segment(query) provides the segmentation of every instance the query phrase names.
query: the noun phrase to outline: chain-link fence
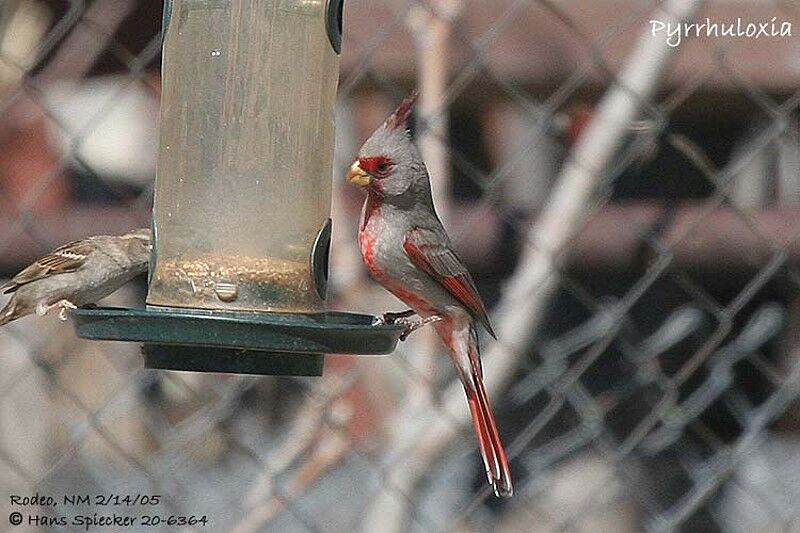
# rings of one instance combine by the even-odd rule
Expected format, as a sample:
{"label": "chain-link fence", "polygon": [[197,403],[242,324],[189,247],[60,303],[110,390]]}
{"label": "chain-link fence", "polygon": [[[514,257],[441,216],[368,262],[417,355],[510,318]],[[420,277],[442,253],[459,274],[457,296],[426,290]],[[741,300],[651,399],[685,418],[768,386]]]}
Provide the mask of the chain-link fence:
{"label": "chain-link fence", "polygon": [[[423,90],[412,128],[428,164],[440,213],[490,309],[500,341],[483,340],[485,375],[514,475],[516,493],[511,500],[496,500],[486,484],[460,384],[432,331],[417,332],[389,358],[329,356],[322,378],[253,377],[144,370],[137,345],[81,341],[57,318],[26,318],[0,329],[0,451],[3,530],[21,512],[19,531],[79,530],[75,515],[117,516],[137,522],[92,526],[94,531],[712,531],[800,531],[799,353],[800,295],[800,82],[800,5],[792,1],[702,2],[698,0],[569,2],[558,0],[347,1],[337,125],[331,306],[376,314],[402,307],[366,277],[354,241],[361,196],[341,179],[359,144],[414,85]],[[132,0],[7,0],[0,5],[0,263],[5,277],[62,242],[97,233],[116,233],[148,224],[156,160],[162,5]],[[110,297],[117,305],[142,306],[145,288],[143,281]]]}

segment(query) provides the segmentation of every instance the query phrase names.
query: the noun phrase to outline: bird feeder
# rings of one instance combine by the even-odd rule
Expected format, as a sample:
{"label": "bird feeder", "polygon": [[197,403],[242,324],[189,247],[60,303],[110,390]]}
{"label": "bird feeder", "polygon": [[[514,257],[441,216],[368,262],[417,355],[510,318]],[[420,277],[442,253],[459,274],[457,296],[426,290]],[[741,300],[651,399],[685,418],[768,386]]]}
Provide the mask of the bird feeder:
{"label": "bird feeder", "polygon": [[153,213],[153,251],[145,310],[84,309],[75,312],[78,335],[90,338],[144,341],[145,364],[152,368],[273,374],[320,375],[324,353],[390,353],[403,329],[398,326],[372,326],[372,316],[325,312],[328,256],[331,232],[330,209],[334,135],[333,112],[338,76],[343,0],[174,0],[165,6],[159,159]]}

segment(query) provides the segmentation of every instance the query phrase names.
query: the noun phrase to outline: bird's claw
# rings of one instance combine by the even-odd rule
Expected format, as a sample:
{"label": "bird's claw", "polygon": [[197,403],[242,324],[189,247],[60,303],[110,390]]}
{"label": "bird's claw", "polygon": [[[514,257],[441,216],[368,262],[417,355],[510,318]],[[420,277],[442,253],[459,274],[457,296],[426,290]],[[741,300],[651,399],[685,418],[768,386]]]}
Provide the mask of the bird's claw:
{"label": "bird's claw", "polygon": [[405,329],[401,334],[399,338],[400,341],[405,341],[411,333],[427,325],[441,321],[443,317],[439,315],[432,315],[425,318],[418,319],[402,318],[395,320],[394,324],[404,325]]}
{"label": "bird's claw", "polygon": [[65,299],[63,299],[48,307],[48,311],[49,311],[58,307],[59,311],[58,316],[61,321],[65,321],[68,319],[67,310],[72,310],[77,309],[77,306],[71,302]]}
{"label": "bird's claw", "polygon": [[60,310],[58,316],[60,320],[65,321],[67,320],[67,310],[72,310],[77,309],[77,306],[68,300],[63,299],[49,305],[44,302],[38,302],[33,312],[38,316],[43,316],[56,309]]}
{"label": "bird's claw", "polygon": [[400,321],[415,314],[414,310],[410,310],[396,313],[392,312],[388,312],[373,318],[371,325],[376,326],[400,324]]}
{"label": "bird's claw", "polygon": [[399,338],[400,341],[405,341],[409,335],[418,329],[432,323],[440,321],[443,317],[439,315],[432,315],[425,318],[410,318],[417,313],[410,309],[406,311],[396,313],[388,312],[373,318],[372,323],[373,326],[389,325],[400,325],[405,327]]}

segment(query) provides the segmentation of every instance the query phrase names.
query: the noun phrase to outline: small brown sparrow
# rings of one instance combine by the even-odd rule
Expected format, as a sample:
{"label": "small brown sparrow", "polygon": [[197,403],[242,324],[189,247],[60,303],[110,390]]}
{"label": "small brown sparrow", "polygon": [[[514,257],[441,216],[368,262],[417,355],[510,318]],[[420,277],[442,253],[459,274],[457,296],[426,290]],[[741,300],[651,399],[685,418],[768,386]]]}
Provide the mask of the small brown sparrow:
{"label": "small brown sparrow", "polygon": [[149,228],[142,228],[120,236],[95,236],[63,245],[18,273],[13,279],[0,287],[0,291],[13,294],[12,298],[0,312],[0,326],[31,313],[41,316],[56,308],[61,310],[60,317],[66,320],[66,310],[95,302],[114,292],[137,275],[147,271],[151,250],[151,236]]}

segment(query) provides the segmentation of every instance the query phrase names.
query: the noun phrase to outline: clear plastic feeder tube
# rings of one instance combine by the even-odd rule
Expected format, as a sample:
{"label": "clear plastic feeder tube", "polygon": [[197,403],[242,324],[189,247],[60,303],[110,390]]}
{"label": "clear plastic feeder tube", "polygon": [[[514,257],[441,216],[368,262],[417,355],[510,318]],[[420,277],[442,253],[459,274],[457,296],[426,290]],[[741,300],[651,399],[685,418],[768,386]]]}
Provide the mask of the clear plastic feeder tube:
{"label": "clear plastic feeder tube", "polygon": [[333,108],[338,80],[338,57],[326,30],[328,2],[321,0],[173,0],[164,44],[159,158],[154,209],[156,256],[147,299],[148,305],[238,310],[310,312],[322,309],[324,302],[316,290],[309,259],[316,236],[329,216],[334,135]]}

